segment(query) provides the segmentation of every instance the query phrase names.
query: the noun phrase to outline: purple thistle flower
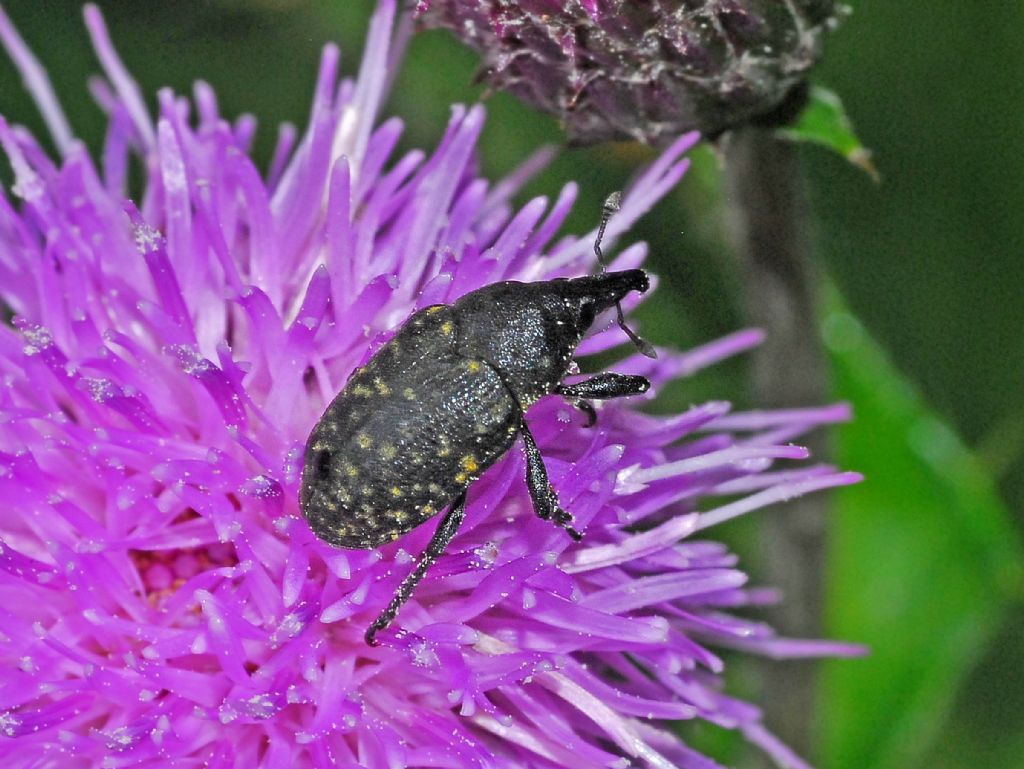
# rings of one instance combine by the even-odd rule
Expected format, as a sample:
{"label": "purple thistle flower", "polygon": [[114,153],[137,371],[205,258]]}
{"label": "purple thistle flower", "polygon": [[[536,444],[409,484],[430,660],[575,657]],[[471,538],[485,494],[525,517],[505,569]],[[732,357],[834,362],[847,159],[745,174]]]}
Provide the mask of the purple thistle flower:
{"label": "purple thistle flower", "polygon": [[[396,61],[393,0],[382,0],[373,18],[359,80],[338,80],[336,48],[323,55],[309,127],[301,137],[284,127],[269,172],[261,175],[247,154],[256,122],[222,118],[210,87],[197,84],[193,103],[163,90],[155,124],[112,47],[98,9],[87,6],[85,19],[107,78],[92,83],[110,126],[98,165],[72,135],[45,75],[0,10],[0,35],[46,118],[61,158],[53,162],[28,133],[0,119],[0,143],[15,172],[11,195],[0,190],[0,299],[14,315],[13,328],[0,325],[0,607],[0,760],[8,767],[539,767],[715,767],[677,739],[668,722],[698,718],[741,731],[785,766],[803,765],[762,728],[758,709],[722,694],[717,645],[778,657],[855,653],[840,643],[786,640],[729,610],[771,601],[772,591],[748,588],[732,554],[699,535],[713,524],[803,493],[853,482],[858,476],[821,466],[775,468],[775,462],[807,456],[789,441],[815,426],[847,418],[844,405],[797,411],[730,413],[727,403],[706,403],[674,417],[652,417],[620,403],[603,407],[596,429],[559,398],[545,398],[529,411],[530,423],[562,501],[587,536],[579,545],[532,514],[519,450],[511,451],[472,487],[464,527],[412,597],[382,647],[366,647],[361,637],[431,535],[430,524],[377,551],[336,550],[313,537],[297,507],[299,456],[310,428],[347,377],[413,310],[506,278],[533,280],[593,271],[592,236],[554,238],[576,195],[569,184],[553,204],[539,197],[516,211],[509,201],[536,163],[494,186],[477,175],[474,156],[484,111],[457,107],[437,150],[392,159],[402,122],[375,118]],[[695,135],[679,139],[632,183],[606,235],[618,237],[681,178]],[[749,330],[686,353],[662,349],[656,362],[635,354],[616,368],[663,384],[757,344],[760,334]],[[579,351],[593,354],[623,342],[619,329],[600,325]],[[138,207],[126,201],[129,158],[136,156],[146,176]],[[623,249],[613,268],[638,266],[644,246]]]}

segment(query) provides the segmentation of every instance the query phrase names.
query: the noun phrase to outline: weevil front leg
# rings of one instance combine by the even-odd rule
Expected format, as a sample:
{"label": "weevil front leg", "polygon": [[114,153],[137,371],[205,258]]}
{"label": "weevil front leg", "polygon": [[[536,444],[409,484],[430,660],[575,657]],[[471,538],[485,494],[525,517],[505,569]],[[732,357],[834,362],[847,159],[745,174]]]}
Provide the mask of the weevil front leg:
{"label": "weevil front leg", "polygon": [[568,385],[564,384],[557,386],[555,392],[565,397],[572,399],[575,405],[587,414],[588,420],[585,426],[590,427],[596,422],[596,413],[592,405],[584,399],[608,399],[645,393],[650,387],[650,382],[643,376],[605,372],[583,381]]}
{"label": "weevil front leg", "polygon": [[414,570],[402,581],[390,603],[365,632],[365,640],[368,645],[377,646],[376,634],[390,625],[401,607],[408,599],[429,568],[442,554],[456,533],[465,516],[466,493],[464,490],[445,515],[423,553],[422,553]]}
{"label": "weevil front leg", "polygon": [[527,485],[536,514],[544,520],[551,520],[566,530],[570,537],[577,541],[582,540],[582,535],[570,525],[573,521],[572,516],[560,507],[557,496],[549,481],[540,451],[524,419],[522,419],[520,430],[524,443],[527,465]]}

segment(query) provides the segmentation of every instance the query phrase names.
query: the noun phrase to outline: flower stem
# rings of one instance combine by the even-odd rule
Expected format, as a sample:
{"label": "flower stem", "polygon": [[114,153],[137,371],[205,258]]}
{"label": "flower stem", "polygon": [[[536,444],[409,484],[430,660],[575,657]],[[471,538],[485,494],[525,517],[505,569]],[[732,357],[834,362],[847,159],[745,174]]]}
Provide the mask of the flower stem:
{"label": "flower stem", "polygon": [[[811,256],[808,207],[797,147],[776,137],[770,128],[748,127],[735,131],[725,147],[727,191],[748,321],[768,332],[765,344],[758,350],[753,363],[753,400],[762,408],[820,405],[827,396],[826,373],[817,322],[817,276]],[[817,495],[799,500],[763,518],[759,544],[764,560],[762,572],[766,581],[782,589],[785,599],[774,611],[773,621],[783,634],[818,638],[821,630],[825,544],[825,497]],[[799,753],[808,757],[813,741],[817,665],[807,662],[796,665],[766,665],[763,675],[765,692],[780,694],[766,711],[768,727]],[[820,460],[826,448],[820,436],[800,438]]]}

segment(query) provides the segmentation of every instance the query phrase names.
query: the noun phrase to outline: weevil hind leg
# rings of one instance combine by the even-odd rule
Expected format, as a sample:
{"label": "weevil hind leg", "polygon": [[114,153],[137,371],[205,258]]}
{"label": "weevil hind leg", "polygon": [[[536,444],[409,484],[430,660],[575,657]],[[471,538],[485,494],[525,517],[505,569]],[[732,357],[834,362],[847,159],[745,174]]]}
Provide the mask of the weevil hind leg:
{"label": "weevil hind leg", "polygon": [[527,466],[527,485],[536,514],[543,520],[552,520],[555,524],[564,528],[571,538],[577,541],[582,540],[582,534],[571,526],[573,519],[571,515],[560,507],[557,496],[549,481],[545,465],[538,447],[524,419],[521,424],[520,433],[524,442]]}
{"label": "weevil hind leg", "polygon": [[444,516],[413,571],[402,581],[390,603],[365,632],[365,642],[372,647],[377,645],[376,634],[389,626],[396,616],[400,608],[409,598],[432,564],[441,556],[456,533],[465,516],[466,493],[464,490]]}

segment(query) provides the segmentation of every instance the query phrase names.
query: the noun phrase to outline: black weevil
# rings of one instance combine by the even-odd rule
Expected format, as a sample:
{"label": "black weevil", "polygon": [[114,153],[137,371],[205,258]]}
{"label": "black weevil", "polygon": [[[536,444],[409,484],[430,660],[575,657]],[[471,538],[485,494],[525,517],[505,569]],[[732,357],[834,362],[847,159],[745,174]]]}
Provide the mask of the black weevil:
{"label": "black weevil", "polygon": [[[448,507],[448,510],[415,568],[400,585],[392,601],[367,630],[366,642],[375,646],[375,633],[388,626],[432,563],[441,555],[463,521],[467,487],[511,448],[517,435],[522,437],[526,455],[528,488],[537,516],[563,527],[572,538],[580,540],[570,515],[560,507],[537,446],[524,418],[525,410],[542,396],[555,393],[569,398],[594,421],[597,415],[586,399],[606,399],[643,393],[650,387],[647,378],[608,372],[574,384],[563,384],[574,351],[598,314],[615,305],[620,326],[641,351],[653,358],[655,350],[626,327],[619,302],[631,291],[645,292],[650,285],[646,273],[639,269],[608,273],[600,275],[529,283],[505,281],[474,290],[450,305],[433,305],[416,312],[362,368],[356,370],[315,426],[306,445],[300,496],[300,506],[316,536],[335,546],[366,550],[394,540]],[[619,194],[614,192],[605,203],[594,249],[603,265],[600,243],[608,220],[618,208]]]}

